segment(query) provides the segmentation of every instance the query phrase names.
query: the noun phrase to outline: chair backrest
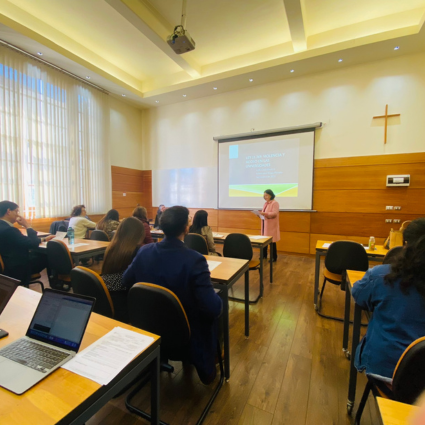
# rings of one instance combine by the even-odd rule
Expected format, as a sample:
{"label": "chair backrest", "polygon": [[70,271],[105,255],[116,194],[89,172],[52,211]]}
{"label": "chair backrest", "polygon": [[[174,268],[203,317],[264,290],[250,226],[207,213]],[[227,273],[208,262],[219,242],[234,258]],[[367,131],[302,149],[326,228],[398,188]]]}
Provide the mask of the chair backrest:
{"label": "chair backrest", "polygon": [[54,270],[57,274],[62,275],[69,275],[73,267],[73,263],[71,255],[67,245],[63,241],[57,240],[52,240],[47,242],[47,258],[48,264],[50,269]]}
{"label": "chair backrest", "polygon": [[128,297],[128,303],[130,322],[133,326],[161,336],[161,353],[172,354],[171,358],[178,359],[187,349],[190,337],[190,326],[185,311],[178,298],[174,293],[166,288],[150,283],[137,283],[130,289]]}
{"label": "chair backrest", "polygon": [[102,230],[94,230],[91,232],[90,239],[92,240],[103,241],[108,242],[109,240],[107,233]]}
{"label": "chair backrest", "polygon": [[207,243],[204,237],[201,235],[193,233],[188,233],[190,234],[185,235],[184,242],[189,248],[198,252],[203,255],[208,255],[209,253]]}
{"label": "chair backrest", "polygon": [[390,249],[385,256],[383,262],[383,264],[390,264],[395,257],[402,251],[403,247],[401,246],[397,246]]}
{"label": "chair backrest", "polygon": [[365,248],[359,243],[351,241],[337,241],[330,244],[325,260],[325,266],[331,273],[340,274],[347,270],[367,271],[369,267],[369,262]]}
{"label": "chair backrest", "polygon": [[99,274],[85,267],[77,266],[71,272],[71,285],[74,293],[88,296],[96,298],[96,302],[93,310],[94,312],[110,318],[114,318],[114,309],[111,297],[109,291],[102,278]]}
{"label": "chair backrest", "polygon": [[58,227],[58,231],[63,232],[67,232],[67,227],[65,225],[61,225]]}
{"label": "chair backrest", "polygon": [[0,274],[3,274],[5,268],[3,260],[0,254]]}
{"label": "chair backrest", "polygon": [[248,260],[249,261],[253,258],[253,251],[250,239],[247,235],[239,233],[230,233],[226,238],[224,242],[223,251],[224,257],[228,257]]}
{"label": "chair backrest", "polygon": [[425,389],[425,337],[422,337],[413,342],[405,351],[400,358],[393,375],[393,379],[392,388],[395,400],[412,405],[418,397]]}

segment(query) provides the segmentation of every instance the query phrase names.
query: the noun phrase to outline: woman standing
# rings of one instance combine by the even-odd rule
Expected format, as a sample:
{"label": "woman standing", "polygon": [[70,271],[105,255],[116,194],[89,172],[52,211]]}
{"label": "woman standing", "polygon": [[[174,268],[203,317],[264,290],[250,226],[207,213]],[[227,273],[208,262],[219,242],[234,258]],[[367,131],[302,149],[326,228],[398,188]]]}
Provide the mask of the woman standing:
{"label": "woman standing", "polygon": [[[273,257],[269,260],[274,262],[277,261],[277,251],[276,244],[280,239],[279,216],[279,203],[273,199],[275,199],[275,195],[271,189],[266,189],[263,196],[265,203],[262,210],[262,214],[265,218],[262,223],[261,235],[274,237],[273,238],[272,242],[273,246]],[[264,247],[263,252],[264,258],[267,258],[268,247]]]}

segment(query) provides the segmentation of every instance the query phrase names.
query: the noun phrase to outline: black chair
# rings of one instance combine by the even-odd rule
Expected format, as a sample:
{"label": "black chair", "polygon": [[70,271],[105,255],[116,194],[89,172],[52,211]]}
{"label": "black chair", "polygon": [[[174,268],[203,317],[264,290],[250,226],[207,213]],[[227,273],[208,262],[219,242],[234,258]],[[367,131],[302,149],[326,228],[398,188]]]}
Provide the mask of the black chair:
{"label": "black chair", "polygon": [[70,288],[71,278],[70,274],[74,266],[74,265],[68,246],[63,241],[57,240],[52,240],[47,242],[47,246],[46,250],[47,254],[48,268],[50,274],[49,279],[50,285],[54,288],[69,291]]}
{"label": "black chair", "polygon": [[[90,240],[94,240],[108,242],[110,241],[108,234],[102,230],[93,230],[90,235]],[[103,260],[104,256],[105,255],[101,254],[94,257],[93,260],[95,260],[98,262]]]}
{"label": "black chair", "polygon": [[386,398],[390,398],[396,401],[408,404],[413,404],[418,397],[425,389],[425,336],[413,342],[404,352],[400,358],[393,373],[392,390],[386,389],[385,393],[380,389],[384,385],[377,379],[367,375],[368,380],[360,403],[356,415],[354,425],[360,424],[362,414],[368,398],[370,391],[372,391],[374,397],[378,396]]}
{"label": "black chair", "polygon": [[317,311],[319,315],[325,318],[331,319],[343,322],[343,318],[341,318],[325,315],[321,313],[321,305],[323,293],[327,282],[340,286],[341,290],[345,291],[345,272],[348,270],[363,271],[367,271],[369,267],[369,260],[365,248],[359,243],[351,241],[335,241],[329,247],[325,260],[324,279],[318,302],[318,307]]}
{"label": "black chair", "polygon": [[58,227],[58,231],[63,232],[67,232],[67,227],[65,225],[61,225]]}
{"label": "black chair", "polygon": [[198,252],[203,255],[208,255],[209,253],[207,243],[204,237],[201,235],[194,233],[190,233],[186,235],[185,234],[184,242],[189,248]]}
{"label": "black chair", "polygon": [[[260,273],[260,260],[252,260],[253,255],[253,251],[250,239],[247,235],[238,233],[230,233],[226,238],[224,242],[223,251],[223,256],[228,257],[247,260],[249,261],[249,270],[258,270]],[[261,297],[263,293],[263,289],[261,279],[260,280],[260,288],[258,297],[254,301],[249,300],[250,304],[256,304]],[[229,297],[229,299],[234,301],[245,302],[245,299]]]}
{"label": "black chair", "polygon": [[401,252],[403,248],[402,246],[397,246],[390,249],[385,256],[383,260],[383,264],[390,264],[395,257],[397,257]]}
{"label": "black chair", "polygon": [[87,296],[94,297],[96,301],[93,311],[97,313],[110,318],[114,318],[114,306],[109,291],[100,275],[92,270],[85,267],[78,266],[71,270],[71,285],[74,293]]}
{"label": "black chair", "polygon": [[[136,327],[161,336],[161,357],[173,360],[183,360],[187,358],[188,349],[190,337],[190,326],[184,309],[176,295],[171,291],[163,287],[154,284],[146,283],[138,283],[131,288],[129,293],[128,302],[131,324]],[[220,369],[220,379],[200,417],[197,422],[198,425],[202,423],[208,413],[224,382],[224,371],[221,356],[221,350],[217,340],[217,354],[219,359]],[[130,412],[134,413],[150,421],[150,415],[142,411],[131,404],[131,400],[141,389],[149,379],[144,379],[127,397],[126,402],[126,406]],[[163,421],[159,422],[164,425]]]}

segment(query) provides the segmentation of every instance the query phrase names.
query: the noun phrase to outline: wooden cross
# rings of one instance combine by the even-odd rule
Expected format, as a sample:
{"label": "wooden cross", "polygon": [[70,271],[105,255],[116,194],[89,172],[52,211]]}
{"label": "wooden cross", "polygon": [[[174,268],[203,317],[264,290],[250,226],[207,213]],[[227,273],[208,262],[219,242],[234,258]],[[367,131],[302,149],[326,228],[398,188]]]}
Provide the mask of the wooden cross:
{"label": "wooden cross", "polygon": [[384,144],[386,144],[387,140],[387,126],[388,118],[393,117],[400,116],[400,114],[394,114],[388,115],[388,105],[387,103],[385,110],[385,115],[381,116],[374,116],[373,119],[384,118],[385,118],[385,131]]}

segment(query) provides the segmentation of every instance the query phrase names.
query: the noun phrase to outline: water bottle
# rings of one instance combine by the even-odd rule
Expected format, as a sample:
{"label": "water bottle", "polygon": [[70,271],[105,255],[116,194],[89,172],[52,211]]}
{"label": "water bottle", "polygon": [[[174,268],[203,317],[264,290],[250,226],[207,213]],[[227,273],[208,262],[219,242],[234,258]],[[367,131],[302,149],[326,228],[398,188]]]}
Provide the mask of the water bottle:
{"label": "water bottle", "polygon": [[69,245],[74,245],[74,229],[72,227],[68,227],[67,233],[68,241]]}
{"label": "water bottle", "polygon": [[375,239],[372,235],[369,240],[369,250],[375,251],[373,250],[375,250]]}

